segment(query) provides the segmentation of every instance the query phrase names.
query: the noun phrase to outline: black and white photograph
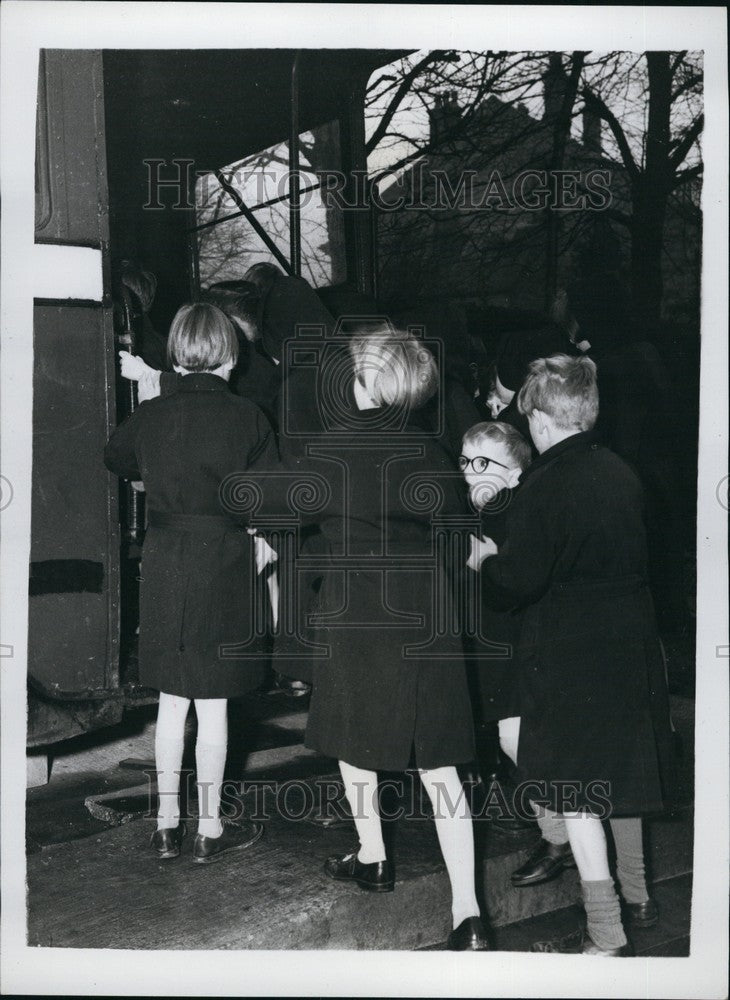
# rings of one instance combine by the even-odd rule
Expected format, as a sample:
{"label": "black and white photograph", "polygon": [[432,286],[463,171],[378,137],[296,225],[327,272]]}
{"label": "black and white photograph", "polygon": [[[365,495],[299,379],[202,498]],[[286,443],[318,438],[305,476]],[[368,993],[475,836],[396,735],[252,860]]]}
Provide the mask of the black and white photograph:
{"label": "black and white photograph", "polygon": [[15,995],[726,997],[728,948],[728,170],[727,10],[723,7],[56,2],[7,1],[2,12],[2,987]]}

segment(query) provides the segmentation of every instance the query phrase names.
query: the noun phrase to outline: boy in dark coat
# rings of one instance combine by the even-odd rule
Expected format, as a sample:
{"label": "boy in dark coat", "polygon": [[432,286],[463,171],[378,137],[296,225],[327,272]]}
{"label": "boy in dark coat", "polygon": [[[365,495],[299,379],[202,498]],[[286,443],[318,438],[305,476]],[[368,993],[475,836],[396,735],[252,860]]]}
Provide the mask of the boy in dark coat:
{"label": "boy in dark coat", "polygon": [[[519,725],[518,684],[513,659],[519,633],[519,616],[513,609],[514,602],[492,586],[485,574],[473,575],[479,566],[469,560],[466,584],[470,592],[475,588],[472,604],[477,615],[474,632],[468,636],[471,655],[480,657],[471,664],[470,676],[475,715],[480,785],[500,770],[496,736],[498,723],[499,747],[512,764],[516,764],[517,737],[515,728]],[[471,504],[481,518],[477,535],[490,537],[500,544],[504,541],[509,510],[521,475],[530,464],[532,447],[512,425],[496,421],[484,421],[471,426],[463,438],[459,465],[468,486]],[[513,815],[501,817],[500,829],[504,832],[522,833],[529,823]],[[499,781],[505,792],[510,790],[511,778]],[[474,535],[472,544],[479,545]]]}
{"label": "boy in dark coat", "polygon": [[601,818],[635,817],[662,809],[663,801],[656,733],[669,725],[658,638],[648,586],[642,491],[637,478],[623,461],[593,440],[590,433],[598,414],[596,367],[590,359],[557,355],[532,362],[518,401],[539,455],[524,475],[510,514],[506,541],[500,548],[488,538],[479,545],[485,572],[493,583],[513,595],[525,608],[518,651],[521,715],[518,755],[519,772],[538,792],[529,797],[565,817],[571,847],[580,873],[588,921],[584,953],[618,955],[628,953],[618,899],[610,876]]}
{"label": "boy in dark coat", "polygon": [[226,700],[259,686],[263,677],[262,660],[221,657],[221,646],[247,644],[251,654],[254,579],[250,535],[220,511],[219,488],[226,476],[258,463],[275,464],[278,456],[272,433],[264,415],[253,404],[230,393],[227,383],[238,353],[235,335],[227,316],[210,304],[183,305],[171,325],[168,354],[180,377],[171,393],[146,401],[112,434],[105,451],[105,464],[116,475],[145,482],[149,522],[142,557],[139,654],[141,683],[161,691],[155,746],[159,799],[158,828],[151,845],[161,859],[177,857],[186,830],[179,813],[179,787],[185,721],[191,700],[195,700],[198,723],[196,754],[200,816],[193,857],[199,864],[215,860],[227,851],[246,847],[261,836],[261,825],[223,826],[220,816],[220,795],[227,748]]}

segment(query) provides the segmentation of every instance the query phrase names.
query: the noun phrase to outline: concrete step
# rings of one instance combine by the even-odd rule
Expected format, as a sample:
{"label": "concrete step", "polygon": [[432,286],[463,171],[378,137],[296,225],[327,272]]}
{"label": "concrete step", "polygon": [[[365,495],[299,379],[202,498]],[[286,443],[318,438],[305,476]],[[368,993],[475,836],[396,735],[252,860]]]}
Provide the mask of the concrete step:
{"label": "concrete step", "polygon": [[[250,849],[202,869],[190,863],[191,836],[180,859],[161,863],[147,848],[156,823],[143,817],[107,830],[81,806],[87,795],[129,788],[131,771],[115,770],[81,772],[78,767],[92,763],[81,755],[56,791],[73,810],[54,809],[54,784],[29,791],[29,835],[34,852],[28,858],[29,944],[66,947],[275,949],[338,948],[406,950],[438,945],[449,931],[450,892],[432,821],[419,807],[418,780],[411,788],[410,817],[384,824],[396,868],[396,891],[373,896],[327,878],[321,867],[330,854],[346,854],[356,840],[352,824],[330,828],[291,818],[310,812],[318,798],[336,797],[341,787],[333,761],[306,754],[300,740],[261,750],[260,770],[245,769],[249,790],[243,798],[248,815],[258,806],[266,825],[265,837]],[[479,820],[475,824],[481,903],[496,933],[526,920],[547,919],[580,903],[577,873],[571,870],[547,885],[517,890],[508,877],[526,858],[538,834],[516,842],[498,835],[493,824]],[[648,874],[656,885],[691,874],[693,839],[692,701],[674,698],[675,720],[686,747],[677,786],[680,805],[672,815],[647,822]],[[105,748],[106,760],[117,762],[128,754],[145,757],[144,746],[126,743],[121,754]],[[293,711],[286,729],[291,735],[301,731],[304,715]],[[147,725],[142,740],[150,740]]]}
{"label": "concrete step", "polygon": [[[289,812],[295,812],[307,797],[301,779],[296,784],[282,785],[259,798],[260,813],[268,813],[265,837],[249,850],[203,869],[190,863],[190,836],[181,858],[161,863],[147,848],[155,822],[141,819],[85,839],[50,847],[28,857],[29,915],[29,944],[66,947],[276,949],[336,948],[410,950],[444,941],[449,930],[450,890],[430,817],[402,819],[387,828],[398,881],[393,894],[369,895],[348,884],[330,881],[321,869],[328,854],[344,854],[353,846],[353,829],[325,829],[285,818],[272,807],[271,796],[286,794]],[[578,904],[580,891],[574,871],[542,886],[517,891],[508,876],[527,856],[527,846],[520,849],[496,835],[490,823],[478,823],[477,832],[483,904],[494,929]],[[687,807],[672,820],[655,820],[649,826],[649,864],[653,879],[660,882],[691,871],[692,811]]]}

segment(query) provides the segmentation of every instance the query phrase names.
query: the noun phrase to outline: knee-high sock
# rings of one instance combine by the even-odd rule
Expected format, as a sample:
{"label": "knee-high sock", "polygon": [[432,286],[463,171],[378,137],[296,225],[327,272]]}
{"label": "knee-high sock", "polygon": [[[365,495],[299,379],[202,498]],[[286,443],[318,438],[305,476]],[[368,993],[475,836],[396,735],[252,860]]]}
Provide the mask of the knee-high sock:
{"label": "knee-high sock", "polygon": [[480,915],[475,892],[474,844],[472,819],[461,782],[455,767],[443,767],[434,769],[418,771],[432,803],[438,839],[451,884],[452,896],[452,920],[454,929],[467,917]]}
{"label": "knee-high sock", "polygon": [[220,836],[223,830],[220,815],[221,790],[227,753],[227,744],[207,744],[198,739],[195,748],[199,810],[198,833],[203,836],[216,838]]}
{"label": "knee-high sock", "polygon": [[345,789],[346,796],[352,812],[360,844],[358,860],[364,864],[368,864],[386,860],[386,855],[382,832],[382,827],[379,809],[377,772],[359,768],[342,761],[338,761]]}
{"label": "knee-high sock", "polygon": [[[567,843],[568,837],[564,822],[561,816],[533,802],[530,802],[543,838],[550,843],[558,845]],[[501,749],[513,763],[517,765],[521,720],[519,716],[499,720],[499,736]]]}
{"label": "knee-high sock", "polygon": [[610,818],[610,824],[616,849],[617,867],[617,875],[623,898],[628,903],[643,903],[649,899],[646,883],[641,819],[637,817],[628,818]]}
{"label": "knee-high sock", "polygon": [[626,944],[626,938],[621,921],[620,904],[613,882],[611,878],[603,880],[581,881],[581,886],[587,918],[587,930],[592,940],[599,948],[608,949],[620,947]]}
{"label": "knee-high sock", "polygon": [[567,843],[569,838],[564,819],[561,815],[531,801],[530,804],[536,816],[539,829],[540,829],[542,838],[551,844],[560,845]]}
{"label": "knee-high sock", "polygon": [[227,753],[227,702],[223,699],[200,699],[195,701],[198,720],[198,734],[196,744],[196,763],[199,809],[198,833],[203,836],[216,838],[222,834],[222,825],[220,815],[221,790]]}
{"label": "knee-high sock", "polygon": [[500,747],[506,756],[516,765],[519,740],[520,724],[520,717],[512,717],[499,720],[498,725]]}
{"label": "knee-high sock", "polygon": [[180,820],[180,804],[179,800],[180,778],[184,746],[184,736],[185,722],[189,707],[189,700],[161,692],[159,702],[157,723],[155,733],[155,757],[158,791],[158,806],[157,829],[176,828]]}

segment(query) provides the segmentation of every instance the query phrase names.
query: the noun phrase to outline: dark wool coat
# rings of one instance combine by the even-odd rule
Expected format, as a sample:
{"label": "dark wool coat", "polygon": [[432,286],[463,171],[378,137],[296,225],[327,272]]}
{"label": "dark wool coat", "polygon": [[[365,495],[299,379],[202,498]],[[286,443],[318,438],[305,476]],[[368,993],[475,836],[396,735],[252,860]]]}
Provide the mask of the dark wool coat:
{"label": "dark wool coat", "polygon": [[[485,572],[477,573],[467,568],[464,570],[466,586],[473,595],[472,600],[477,614],[474,628],[468,631],[465,645],[469,654],[469,672],[476,719],[483,724],[520,715],[516,657],[520,626],[520,613],[516,607],[514,598],[500,590]],[[480,527],[475,533],[491,538],[500,546],[505,540],[507,519],[516,490],[502,490],[480,513]]]}
{"label": "dark wool coat", "polygon": [[307,746],[362,768],[390,770],[406,769],[414,753],[417,766],[431,768],[470,761],[474,756],[472,715],[466,678],[459,611],[455,604],[448,538],[455,518],[463,523],[465,504],[464,487],[451,455],[432,434],[411,422],[396,432],[387,429],[388,408],[360,411],[353,406],[347,420],[350,433],[330,443],[330,501],[316,517],[330,548],[330,561],[318,598],[315,634],[324,654],[314,659],[313,688],[306,739]]}
{"label": "dark wool coat", "polygon": [[[257,687],[263,679],[262,642],[254,626],[257,583],[250,535],[221,510],[218,486],[230,474],[254,467],[257,463],[276,464],[277,453],[273,435],[264,415],[251,403],[232,394],[226,382],[213,374],[201,373],[178,378],[168,394],[144,403],[112,434],[105,451],[105,464],[116,475],[145,482],[149,523],[143,549],[141,572],[139,659],[141,683],[158,690],[190,698],[228,698]],[[245,657],[227,658],[220,653],[220,646],[242,644]]]}
{"label": "dark wool coat", "polygon": [[668,701],[658,637],[648,588],[642,491],[636,476],[619,457],[594,442],[590,434],[576,434],[540,455],[524,473],[509,514],[506,542],[482,567],[491,580],[525,604],[518,654],[522,722],[518,754],[518,769],[523,779],[547,783],[547,804],[561,812],[559,782],[577,783],[577,804],[591,804],[597,785],[616,815],[637,815],[663,808],[660,759],[669,735]]}

